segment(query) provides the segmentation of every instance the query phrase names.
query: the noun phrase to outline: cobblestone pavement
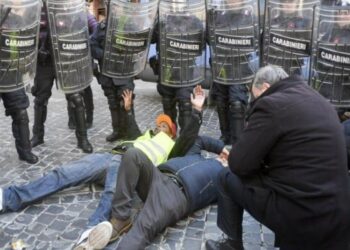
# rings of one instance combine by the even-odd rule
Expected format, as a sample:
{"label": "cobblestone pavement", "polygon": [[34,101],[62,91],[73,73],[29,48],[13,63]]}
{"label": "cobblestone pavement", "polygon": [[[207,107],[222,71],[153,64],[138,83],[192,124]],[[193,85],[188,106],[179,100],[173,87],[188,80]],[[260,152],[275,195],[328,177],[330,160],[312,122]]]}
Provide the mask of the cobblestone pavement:
{"label": "cobblestone pavement", "polygon": [[[99,200],[100,191],[92,192],[91,187],[81,186],[62,191],[32,205],[19,212],[0,214],[0,249],[10,249],[9,243],[16,239],[22,239],[26,244],[28,249],[71,249],[74,243],[85,228],[88,218],[96,207]],[[45,132],[45,143],[32,150],[39,156],[40,160],[36,165],[29,165],[18,160],[11,131],[11,117],[5,117],[3,105],[0,103],[0,138],[1,142],[0,149],[0,188],[7,185],[25,183],[60,165],[79,158],[84,155],[76,146],[76,139],[73,130],[68,129],[67,124],[68,117],[65,96],[57,90],[53,90],[53,95],[49,102]],[[206,239],[216,239],[222,235],[216,224],[217,207],[213,205],[197,212],[173,226],[168,228],[154,240],[149,249],[184,249],[188,250],[205,249],[204,244]],[[94,152],[112,149],[113,144],[105,142],[105,137],[111,132],[110,115],[106,99],[99,85],[95,81],[92,85],[94,93],[94,99],[95,107],[93,128],[88,131],[89,138],[94,147]],[[159,97],[157,93],[155,84],[137,81],[135,91],[136,95],[135,106],[137,122],[142,130],[154,123],[155,117],[162,112]],[[274,236],[272,232],[258,223],[249,214],[244,214],[244,240],[245,248],[249,250],[262,249],[273,249]],[[217,115],[213,108],[206,108],[204,115],[204,121],[200,133],[218,138],[219,132]],[[30,93],[31,105],[28,110],[32,128],[33,116],[33,107],[31,94]],[[105,248],[112,250],[116,243]]]}

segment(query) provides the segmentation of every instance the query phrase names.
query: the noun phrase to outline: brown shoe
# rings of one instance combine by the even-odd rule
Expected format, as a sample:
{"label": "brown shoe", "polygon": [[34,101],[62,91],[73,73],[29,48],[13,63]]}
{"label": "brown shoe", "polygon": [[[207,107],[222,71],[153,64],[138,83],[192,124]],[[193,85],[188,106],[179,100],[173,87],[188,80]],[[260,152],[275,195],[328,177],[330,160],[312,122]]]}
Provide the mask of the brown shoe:
{"label": "brown shoe", "polygon": [[126,220],[120,220],[114,217],[112,217],[110,221],[113,227],[112,235],[110,241],[111,242],[115,241],[116,240],[124,233],[128,232],[132,225],[132,221],[131,218],[130,218]]}

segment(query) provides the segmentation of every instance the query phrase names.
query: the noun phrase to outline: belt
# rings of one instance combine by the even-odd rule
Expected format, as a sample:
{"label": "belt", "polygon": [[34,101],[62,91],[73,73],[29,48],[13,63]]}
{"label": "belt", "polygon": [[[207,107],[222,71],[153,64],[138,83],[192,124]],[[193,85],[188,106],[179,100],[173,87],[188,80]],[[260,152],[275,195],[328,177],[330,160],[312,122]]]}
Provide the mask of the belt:
{"label": "belt", "polygon": [[169,178],[171,180],[178,186],[180,190],[184,193],[184,188],[182,184],[178,179],[177,176],[174,175],[170,173],[166,173],[166,174]]}

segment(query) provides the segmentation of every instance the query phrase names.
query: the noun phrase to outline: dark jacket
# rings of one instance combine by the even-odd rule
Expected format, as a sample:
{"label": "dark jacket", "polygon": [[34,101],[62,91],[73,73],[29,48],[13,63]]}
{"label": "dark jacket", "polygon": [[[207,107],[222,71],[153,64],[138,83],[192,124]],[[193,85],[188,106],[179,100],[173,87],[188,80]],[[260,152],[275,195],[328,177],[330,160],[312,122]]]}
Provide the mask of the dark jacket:
{"label": "dark jacket", "polygon": [[347,157],[348,163],[347,161],[349,171],[350,169],[350,120],[347,120],[342,123],[344,130],[346,145],[347,153]]}
{"label": "dark jacket", "polygon": [[230,170],[240,177],[259,176],[263,184],[262,188],[251,188],[256,196],[268,192],[268,196],[260,205],[266,209],[265,216],[266,221],[281,241],[281,246],[293,246],[297,249],[342,249],[348,237],[350,224],[350,188],[347,170],[346,148],[342,128],[334,108],[321,96],[304,83],[300,78],[291,77],[273,85],[254,102],[248,115],[246,127],[240,139],[232,148],[229,158]]}
{"label": "dark jacket", "polygon": [[216,181],[219,173],[223,168],[222,164],[214,158],[206,158],[201,155],[201,150],[205,150],[213,153],[220,154],[224,147],[223,142],[209,137],[201,136],[203,137],[198,137],[195,143],[186,154],[185,157],[180,157],[174,158],[158,166],[161,172],[170,173],[177,177],[177,178],[184,188],[189,206],[189,212],[192,212],[202,208],[216,201],[217,199],[218,193]]}

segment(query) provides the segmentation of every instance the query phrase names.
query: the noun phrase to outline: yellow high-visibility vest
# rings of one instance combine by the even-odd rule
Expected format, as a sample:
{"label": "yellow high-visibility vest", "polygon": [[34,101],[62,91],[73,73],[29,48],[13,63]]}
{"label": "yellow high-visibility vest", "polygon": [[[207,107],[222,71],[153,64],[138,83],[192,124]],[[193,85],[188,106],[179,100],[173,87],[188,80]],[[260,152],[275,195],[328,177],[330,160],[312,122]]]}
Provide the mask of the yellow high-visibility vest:
{"label": "yellow high-visibility vest", "polygon": [[134,147],[140,149],[149,159],[155,166],[157,166],[166,161],[175,143],[167,134],[163,132],[160,132],[150,139],[146,140],[138,140],[134,143]]}

